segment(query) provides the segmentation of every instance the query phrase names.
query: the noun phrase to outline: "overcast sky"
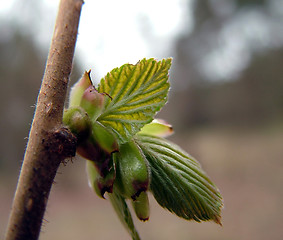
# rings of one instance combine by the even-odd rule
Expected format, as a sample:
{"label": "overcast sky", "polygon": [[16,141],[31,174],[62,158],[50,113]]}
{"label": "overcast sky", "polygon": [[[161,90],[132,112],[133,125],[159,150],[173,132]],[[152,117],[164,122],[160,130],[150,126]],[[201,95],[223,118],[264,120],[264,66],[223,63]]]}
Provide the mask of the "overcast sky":
{"label": "overcast sky", "polygon": [[[82,67],[86,70],[92,69],[96,82],[113,68],[118,67],[125,63],[134,63],[145,57],[154,57],[159,59],[174,56],[174,42],[178,36],[190,33],[193,27],[192,8],[188,7],[193,4],[194,0],[145,0],[141,1],[127,0],[106,0],[102,1],[86,0],[82,10],[76,52],[76,57],[80,59]],[[217,43],[222,43],[215,46],[198,64],[204,75],[212,80],[227,79],[234,77],[245,68],[250,60],[252,52],[265,48],[283,43],[283,33],[282,22],[278,21],[283,18],[282,0],[271,0],[267,13],[256,8],[243,10],[236,14],[223,28],[218,35]],[[51,39],[58,6],[60,0],[45,0],[41,1],[35,0],[0,0],[0,18],[17,23],[21,27],[35,36],[36,42],[43,48],[48,48]],[[268,18],[268,14],[275,15],[279,18]]]}
{"label": "overcast sky", "polygon": [[[191,23],[190,14],[188,13],[187,0],[173,0],[175,1],[151,0],[136,1],[128,0],[108,0],[100,1],[86,0],[82,9],[76,53],[82,61],[82,64],[85,69],[93,69],[98,79],[104,76],[108,71],[125,63],[135,63],[139,60],[145,57],[153,57],[160,58],[169,57],[173,55],[172,45],[175,38],[182,32],[191,30]],[[0,14],[5,18],[13,19],[25,27],[32,22],[35,26],[29,29],[35,35],[38,42],[44,46],[48,46],[50,42],[59,1],[60,0],[45,0],[34,9],[36,16],[31,16],[27,3],[32,4],[33,0],[19,1],[11,0],[1,2]]]}

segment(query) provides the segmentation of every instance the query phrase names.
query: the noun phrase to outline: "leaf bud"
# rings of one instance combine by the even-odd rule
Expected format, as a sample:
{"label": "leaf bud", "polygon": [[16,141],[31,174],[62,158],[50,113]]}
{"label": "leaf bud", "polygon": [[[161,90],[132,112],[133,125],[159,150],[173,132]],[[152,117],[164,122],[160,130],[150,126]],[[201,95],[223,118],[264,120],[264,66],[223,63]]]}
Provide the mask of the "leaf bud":
{"label": "leaf bud", "polygon": [[96,168],[98,169],[99,173],[102,177],[105,177],[111,169],[113,160],[112,159],[112,154],[118,151],[119,148],[116,139],[113,134],[109,131],[102,125],[98,122],[94,122],[92,125],[92,129],[90,134],[88,138],[77,147],[77,153],[83,157],[91,161],[95,162]]}
{"label": "leaf bud", "polygon": [[94,122],[92,125],[92,133],[95,140],[96,141],[97,141],[101,148],[108,153],[110,153],[117,152],[119,148],[118,145],[117,140],[113,134],[100,123],[98,122]]}
{"label": "leaf bud", "polygon": [[113,158],[116,165],[116,179],[114,183],[114,187],[116,185],[118,191],[123,197],[127,198],[131,198],[134,200],[144,191],[148,190],[150,179],[150,175],[147,161],[139,148],[134,141],[130,141],[120,146],[119,152],[113,154]]}
{"label": "leaf bud", "polygon": [[147,192],[141,192],[141,194],[134,200],[132,202],[133,207],[137,217],[142,221],[147,221],[149,218],[150,211],[148,195]]}
{"label": "leaf bud", "polygon": [[80,105],[82,97],[85,91],[88,87],[92,86],[92,83],[90,77],[90,71],[86,72],[85,70],[85,72],[80,80],[77,81],[71,89],[70,94],[69,103],[69,107],[78,106]]}
{"label": "leaf bud", "polygon": [[89,183],[90,187],[93,188],[96,193],[99,197],[104,198],[105,191],[106,192],[112,193],[113,189],[113,184],[116,176],[115,173],[115,166],[112,160],[112,166],[111,168],[105,177],[102,177],[99,172],[94,162],[92,161],[87,160],[86,167]]}
{"label": "leaf bud", "polygon": [[95,121],[97,118],[101,113],[104,108],[105,102],[109,97],[108,95],[103,93],[99,93],[95,88],[94,86],[89,86],[83,93],[81,101],[80,106],[86,110],[92,120]]}

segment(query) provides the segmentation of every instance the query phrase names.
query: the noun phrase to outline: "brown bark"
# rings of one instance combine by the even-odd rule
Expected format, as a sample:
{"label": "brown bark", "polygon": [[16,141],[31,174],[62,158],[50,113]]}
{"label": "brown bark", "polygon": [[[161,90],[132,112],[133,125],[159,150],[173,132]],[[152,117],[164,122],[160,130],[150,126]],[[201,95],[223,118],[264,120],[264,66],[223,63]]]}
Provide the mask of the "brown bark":
{"label": "brown bark", "polygon": [[50,190],[57,170],[61,162],[67,157],[75,155],[76,138],[66,129],[62,125],[62,117],[68,81],[71,70],[81,9],[83,2],[82,0],[61,0],[58,12],[53,35],[41,88],[38,96],[37,105],[22,166],[11,212],[6,236],[6,240],[25,239],[33,240],[38,239],[42,222]]}

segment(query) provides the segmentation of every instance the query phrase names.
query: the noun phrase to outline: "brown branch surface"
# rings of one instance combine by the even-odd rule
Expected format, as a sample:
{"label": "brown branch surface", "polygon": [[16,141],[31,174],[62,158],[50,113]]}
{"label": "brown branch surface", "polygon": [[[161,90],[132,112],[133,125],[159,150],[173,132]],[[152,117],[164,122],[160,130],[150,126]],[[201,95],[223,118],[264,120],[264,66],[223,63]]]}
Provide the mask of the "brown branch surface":
{"label": "brown branch surface", "polygon": [[59,7],[52,40],[40,91],[38,96],[36,109],[22,166],[11,212],[6,236],[6,240],[25,239],[33,240],[38,239],[45,210],[51,187],[58,168],[61,162],[67,157],[73,156],[75,153],[76,139],[69,131],[62,126],[62,117],[67,88],[69,77],[71,71],[81,9],[83,2],[82,0],[61,0]]}

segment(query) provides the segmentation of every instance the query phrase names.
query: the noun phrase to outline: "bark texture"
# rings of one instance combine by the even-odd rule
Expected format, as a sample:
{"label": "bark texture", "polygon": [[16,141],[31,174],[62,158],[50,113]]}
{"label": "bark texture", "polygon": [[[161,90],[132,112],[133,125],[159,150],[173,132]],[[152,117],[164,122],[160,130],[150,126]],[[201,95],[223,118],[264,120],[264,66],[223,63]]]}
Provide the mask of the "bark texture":
{"label": "bark texture", "polygon": [[66,158],[75,155],[76,145],[76,139],[67,129],[62,126],[62,117],[67,88],[69,77],[71,71],[81,9],[83,2],[82,0],[61,0],[59,7],[52,40],[40,91],[38,96],[36,109],[21,170],[9,220],[6,236],[6,240],[25,239],[33,240],[38,239],[45,210],[51,187],[58,168],[61,162]]}

